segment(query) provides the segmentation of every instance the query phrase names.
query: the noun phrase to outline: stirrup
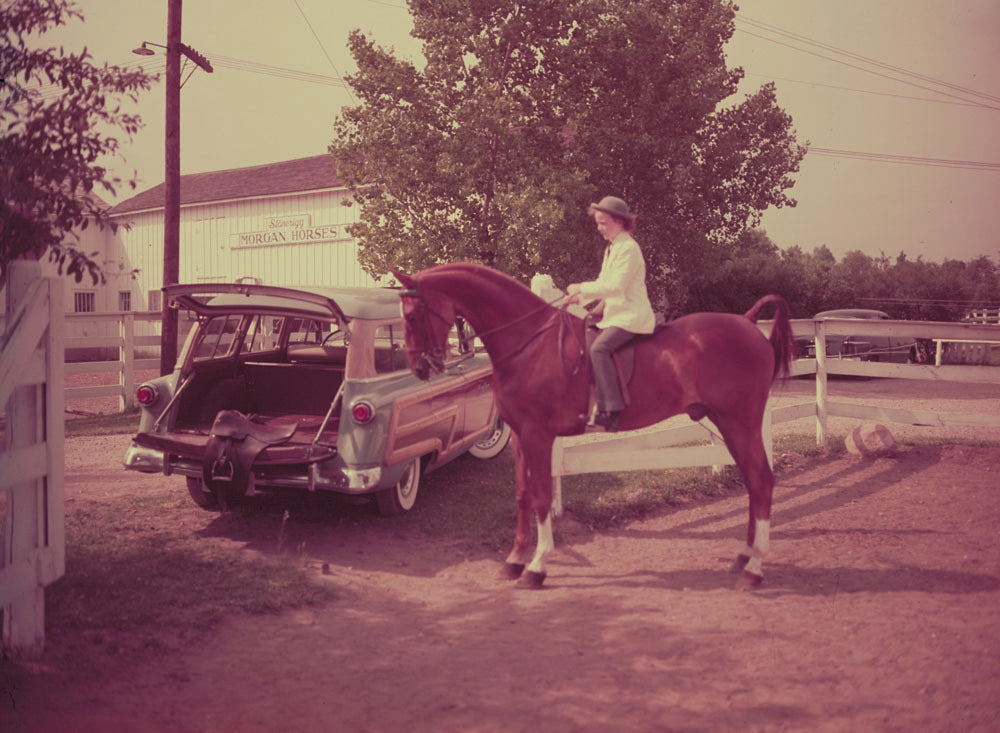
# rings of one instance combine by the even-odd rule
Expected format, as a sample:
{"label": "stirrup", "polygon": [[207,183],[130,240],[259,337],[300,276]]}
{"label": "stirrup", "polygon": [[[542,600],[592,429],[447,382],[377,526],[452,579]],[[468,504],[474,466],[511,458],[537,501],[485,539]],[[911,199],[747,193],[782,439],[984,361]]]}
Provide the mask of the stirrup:
{"label": "stirrup", "polygon": [[587,426],[588,430],[592,429],[595,433],[599,428],[605,432],[617,432],[620,417],[622,410],[616,411],[598,411],[594,416],[592,421]]}
{"label": "stirrup", "polygon": [[232,482],[235,474],[235,468],[231,460],[225,459],[219,459],[213,462],[210,473],[211,481]]}

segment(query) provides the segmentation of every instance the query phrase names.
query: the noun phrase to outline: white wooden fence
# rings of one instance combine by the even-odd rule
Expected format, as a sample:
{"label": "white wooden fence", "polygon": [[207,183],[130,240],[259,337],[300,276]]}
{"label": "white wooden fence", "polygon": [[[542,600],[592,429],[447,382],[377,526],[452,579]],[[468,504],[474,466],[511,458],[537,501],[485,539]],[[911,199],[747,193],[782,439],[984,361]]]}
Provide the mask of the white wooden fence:
{"label": "white wooden fence", "polygon": [[[932,426],[967,426],[1000,427],[1000,415],[941,413],[916,409],[894,409],[834,402],[828,398],[827,381],[829,375],[844,375],[989,383],[1000,383],[1000,369],[992,366],[901,364],[830,358],[826,355],[826,336],[887,336],[934,339],[941,343],[961,342],[983,344],[989,349],[1000,348],[1000,326],[979,324],[902,321],[865,321],[853,319],[793,320],[793,332],[797,338],[813,338],[816,346],[816,357],[792,362],[792,376],[816,374],[816,397],[814,401],[780,407],[769,406],[765,415],[764,436],[769,459],[773,461],[772,425],[814,416],[817,444],[826,446],[829,438],[828,421],[830,417],[855,418],[863,422],[885,422]],[[653,428],[639,432],[576,436],[557,439],[553,449],[554,511],[558,514],[562,507],[561,486],[563,476],[586,473],[673,468],[691,466],[720,466],[734,463],[711,422],[706,419],[692,425],[686,417],[675,417]],[[763,321],[759,325],[766,336],[770,334],[771,322]]]}
{"label": "white wooden fence", "polygon": [[[65,362],[64,373],[73,382],[72,375],[114,374],[117,378],[108,383],[66,386],[64,400],[73,400],[108,397],[117,397],[119,412],[134,406],[134,392],[137,385],[136,372],[159,369],[160,334],[161,312],[115,312],[111,313],[64,313],[64,348],[67,355],[77,356],[86,351],[92,355],[101,351],[115,353],[117,358],[101,360],[68,358]],[[181,313],[178,341],[182,344],[194,322]],[[5,318],[0,318],[0,334],[4,329]]]}
{"label": "white wooden fence", "polygon": [[118,352],[118,360],[66,362],[65,375],[114,373],[118,376],[116,382],[109,384],[67,387],[64,395],[66,400],[102,397],[118,397],[118,411],[124,411],[133,405],[136,382],[135,373],[140,370],[159,369],[160,363],[159,357],[136,358],[136,351],[159,354],[160,340],[157,330],[162,317],[160,313],[127,312],[123,313],[95,314],[91,313],[66,315],[68,331],[78,333],[86,331],[91,327],[98,335],[72,336],[65,339],[65,351],[88,349],[112,349]]}
{"label": "white wooden fence", "polygon": [[2,551],[0,555],[0,610],[2,614],[2,646],[5,652],[36,658],[44,647],[44,588],[65,573],[63,426],[63,281],[39,276],[38,262],[12,262],[8,275],[8,302],[9,324],[0,337],[0,405],[5,405],[6,421],[0,464],[0,519],[2,523]]}

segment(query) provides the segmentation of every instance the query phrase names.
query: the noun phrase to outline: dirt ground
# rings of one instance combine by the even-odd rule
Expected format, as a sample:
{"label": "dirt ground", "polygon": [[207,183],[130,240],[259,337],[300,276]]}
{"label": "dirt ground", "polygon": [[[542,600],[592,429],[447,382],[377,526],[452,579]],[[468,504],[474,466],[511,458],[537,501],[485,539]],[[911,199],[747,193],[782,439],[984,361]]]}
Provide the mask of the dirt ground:
{"label": "dirt ground", "polygon": [[[143,662],[109,656],[102,646],[52,649],[0,695],[0,731],[600,731],[619,730],[752,731],[1000,731],[1000,449],[988,447],[922,444],[873,461],[840,455],[780,459],[771,552],[762,589],[737,593],[728,568],[745,534],[746,500],[742,495],[692,502],[608,533],[592,533],[562,517],[563,541],[553,556],[544,590],[527,592],[497,578],[498,557],[384,523],[374,513],[326,534],[313,531],[307,551],[315,581],[332,585],[336,600],[322,606],[275,616],[234,617],[197,647]],[[118,467],[128,436],[67,440],[67,511],[180,480],[126,473]],[[1000,388],[980,386],[948,397],[1000,413]],[[892,399],[892,380],[874,380],[843,387],[859,400]],[[216,520],[192,505],[171,518],[197,533]],[[809,393],[812,385],[792,384],[782,400]],[[998,438],[981,429],[960,437]],[[891,425],[899,437],[912,429]],[[258,552],[256,543],[233,537]]]}

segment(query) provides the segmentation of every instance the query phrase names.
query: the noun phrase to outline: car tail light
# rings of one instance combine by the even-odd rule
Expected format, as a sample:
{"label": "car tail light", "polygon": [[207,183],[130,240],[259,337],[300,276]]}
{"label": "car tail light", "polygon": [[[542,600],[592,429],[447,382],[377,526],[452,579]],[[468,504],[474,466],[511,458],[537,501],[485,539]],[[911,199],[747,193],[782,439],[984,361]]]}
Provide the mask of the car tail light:
{"label": "car tail light", "polygon": [[365,401],[360,401],[353,404],[351,408],[351,415],[354,421],[359,424],[365,424],[371,421],[375,415],[374,407],[369,403]]}
{"label": "car tail light", "polygon": [[135,397],[137,402],[142,406],[146,407],[151,405],[157,401],[158,397],[158,391],[154,385],[148,384],[143,384],[137,388]]}

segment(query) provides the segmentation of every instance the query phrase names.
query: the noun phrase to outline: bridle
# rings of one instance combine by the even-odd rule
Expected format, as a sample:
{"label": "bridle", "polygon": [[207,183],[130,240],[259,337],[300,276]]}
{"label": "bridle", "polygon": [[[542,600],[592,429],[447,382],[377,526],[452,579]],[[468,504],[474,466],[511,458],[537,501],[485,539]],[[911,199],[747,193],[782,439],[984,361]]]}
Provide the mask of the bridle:
{"label": "bridle", "polygon": [[[420,303],[423,350],[420,355],[434,371],[441,372],[445,367],[445,350],[443,346],[434,345],[434,337],[431,320],[432,316],[437,318],[450,327],[453,322],[433,308],[419,290],[419,285],[413,288],[401,290],[399,296],[413,298]],[[561,295],[511,321],[475,335],[481,339],[499,332],[526,320],[565,299],[566,295]],[[550,323],[539,329],[510,353],[491,359],[493,366],[508,360],[521,353],[532,341],[555,325]],[[559,343],[563,342],[568,324],[569,313],[564,305],[560,310],[561,316],[559,323],[560,330]],[[584,346],[577,335],[581,358],[585,352]],[[579,364],[573,370],[574,376],[579,370]],[[472,356],[470,354],[457,361],[463,361]],[[416,327],[415,323],[411,322],[411,326]]]}
{"label": "bridle", "polygon": [[[431,316],[435,316],[449,327],[453,322],[432,308],[424,296],[419,292],[418,288],[400,290],[400,297],[409,297],[415,299],[421,304],[417,312],[421,315],[421,329],[420,333],[423,349],[420,355],[427,363],[433,371],[440,372],[444,370],[444,362],[445,350],[443,346],[436,346],[431,321]],[[412,327],[416,328],[416,315],[413,322],[407,319]]]}

